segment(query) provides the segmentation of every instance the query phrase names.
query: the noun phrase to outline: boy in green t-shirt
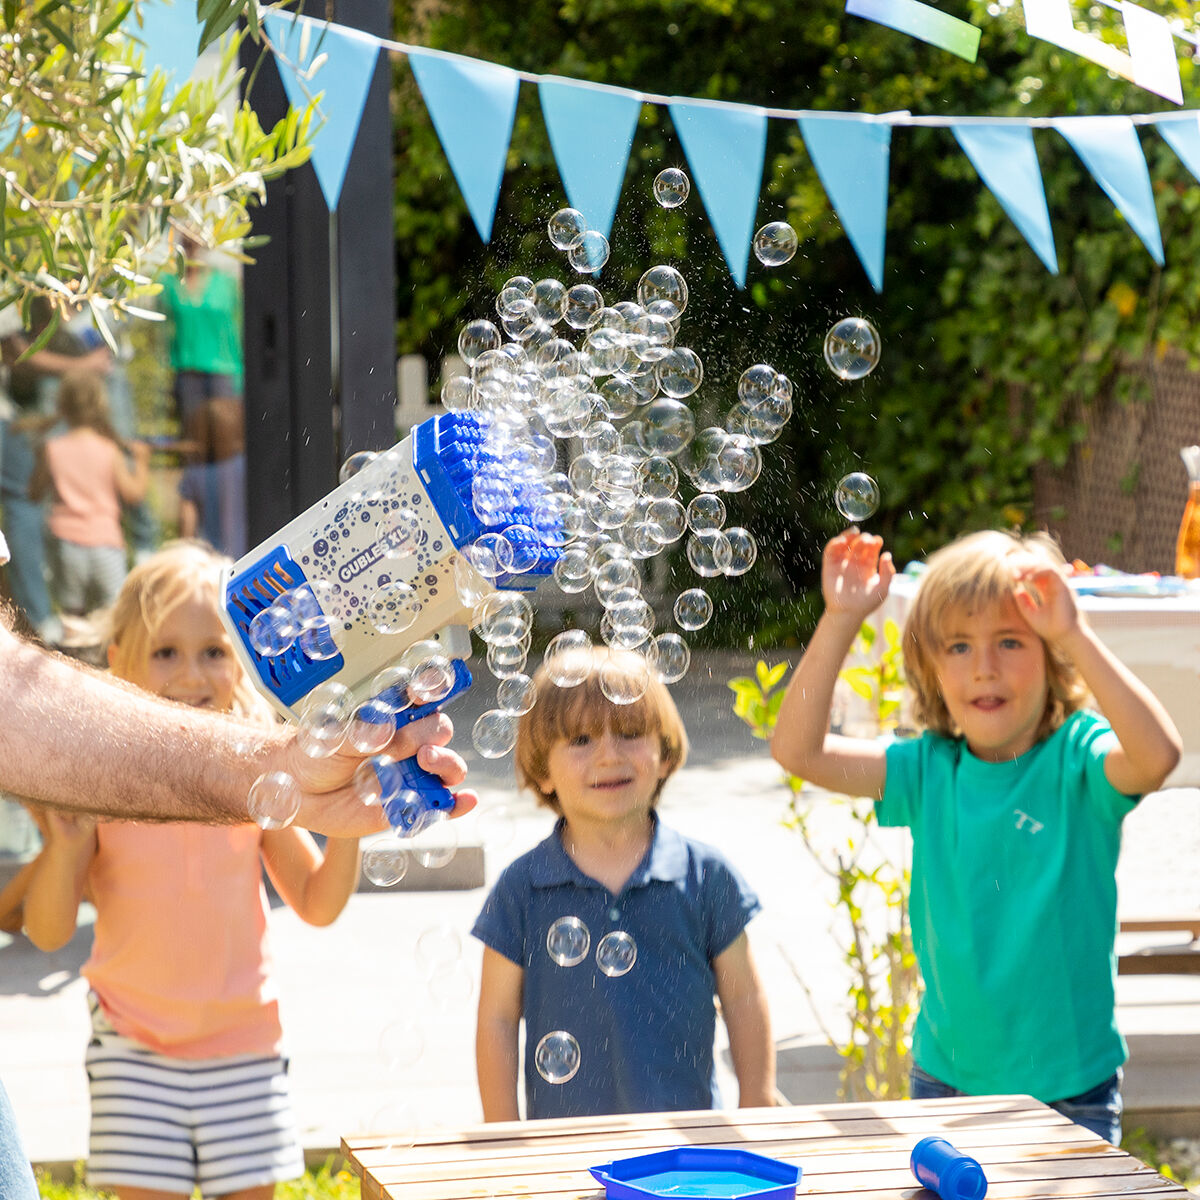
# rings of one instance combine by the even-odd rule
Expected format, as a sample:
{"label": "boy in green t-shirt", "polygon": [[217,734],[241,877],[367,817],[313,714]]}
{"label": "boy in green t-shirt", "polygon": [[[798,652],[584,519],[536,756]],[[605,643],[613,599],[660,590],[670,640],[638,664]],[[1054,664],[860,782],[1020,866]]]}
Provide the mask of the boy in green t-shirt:
{"label": "boy in green t-shirt", "polygon": [[[873,797],[881,825],[909,825],[913,838],[911,922],[925,989],[914,1037],[913,1097],[1028,1092],[1115,1144],[1120,1139],[1120,1069],[1127,1051],[1115,1024],[1116,867],[1122,821],[1141,795],[1160,787],[1180,757],[1180,738],[1163,706],[1103,645],[1078,612],[1060,551],[1046,536],[1022,538],[996,531],[965,536],[931,557],[906,624],[902,649],[922,736],[888,744],[827,734],[834,683],[861,624],[885,599],[895,568],[880,539],[851,529],[829,542],[821,577],[826,609],[789,685],[772,742],[773,756],[789,770],[829,790]],[[1081,707],[1089,689],[1108,720]]]}

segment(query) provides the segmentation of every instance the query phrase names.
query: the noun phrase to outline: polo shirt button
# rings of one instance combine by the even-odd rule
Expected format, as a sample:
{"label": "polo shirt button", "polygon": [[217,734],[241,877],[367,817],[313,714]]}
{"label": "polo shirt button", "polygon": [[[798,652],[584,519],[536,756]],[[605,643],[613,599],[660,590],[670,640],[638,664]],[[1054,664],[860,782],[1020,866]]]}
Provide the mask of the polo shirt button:
{"label": "polo shirt button", "polygon": [[608,914],[608,919],[612,921],[617,921],[620,917],[620,908],[614,907],[609,909]]}

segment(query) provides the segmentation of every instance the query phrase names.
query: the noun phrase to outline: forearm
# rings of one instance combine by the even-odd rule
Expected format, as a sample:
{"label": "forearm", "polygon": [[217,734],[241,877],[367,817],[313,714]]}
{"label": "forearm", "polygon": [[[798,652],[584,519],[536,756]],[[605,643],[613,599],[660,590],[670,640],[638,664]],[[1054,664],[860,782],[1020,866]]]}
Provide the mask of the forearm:
{"label": "forearm", "polygon": [[765,993],[752,967],[749,976],[726,985],[721,992],[722,1013],[727,1030],[733,1069],[739,1083],[739,1107],[760,1107],[776,1104],[776,1064],[769,1010]]}
{"label": "forearm", "polygon": [[518,1024],[507,1020],[490,1019],[481,1016],[477,1030],[476,1055],[478,1083],[484,1118],[487,1122],[519,1120],[517,1092],[518,1065]]}
{"label": "forearm", "polygon": [[0,931],[11,933],[20,931],[24,922],[23,912],[25,897],[38,863],[34,860],[21,867],[0,892]]}
{"label": "forearm", "polygon": [[43,850],[34,866],[24,898],[23,927],[31,942],[41,950],[49,952],[59,949],[70,940],[76,928],[79,904],[82,897],[88,859],[52,842]]}
{"label": "forearm", "polygon": [[360,861],[359,843],[357,839],[331,838],[326,841],[323,861],[309,877],[302,902],[295,906],[297,912],[307,923],[317,926],[331,925],[344,909],[358,882]]}

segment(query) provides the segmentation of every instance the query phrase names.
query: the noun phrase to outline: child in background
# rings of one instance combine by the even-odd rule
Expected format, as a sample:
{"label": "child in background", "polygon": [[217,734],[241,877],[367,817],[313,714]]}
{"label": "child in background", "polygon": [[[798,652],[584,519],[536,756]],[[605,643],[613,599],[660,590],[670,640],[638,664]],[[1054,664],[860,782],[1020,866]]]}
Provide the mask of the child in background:
{"label": "child in background", "polygon": [[[503,871],[472,931],[485,944],[477,1029],[478,1082],[486,1121],[517,1120],[518,1032],[523,1017],[526,1029],[524,1075],[527,1118],[712,1108],[719,1104],[713,1066],[714,992],[720,997],[743,1107],[774,1104],[774,1051],[766,1002],[744,927],[760,908],[757,898],[719,852],[667,828],[654,811],[662,788],[686,757],[687,738],[678,713],[664,685],[648,675],[645,659],[631,652],[585,651],[567,665],[581,684],[556,685],[543,665],[535,676],[537,703],[519,720],[516,751],[517,779],[560,817],[551,836]],[[539,1042],[556,1031],[571,1034],[578,1046],[577,1072],[564,1082],[548,1082],[535,1065]],[[607,685],[641,697],[630,704],[613,704],[601,689],[601,670]],[[568,1041],[556,1075],[568,1074],[577,1061]],[[604,947],[622,949],[621,962],[606,964]],[[570,917],[574,934],[557,923]]]}
{"label": "child in background", "polygon": [[[328,925],[341,913],[359,877],[357,840],[329,839],[323,856],[307,831],[289,827],[265,832],[253,824],[226,826],[89,820],[48,811],[48,837],[24,899],[25,932],[42,949],[53,950],[71,938],[85,893],[97,909],[93,952],[82,970],[90,982],[93,1037],[86,1056],[92,1108],[88,1181],[127,1200],[190,1196],[197,1185],[205,1197],[270,1200],[275,1182],[301,1175],[304,1166],[288,1092],[275,987],[269,969],[266,896],[260,876],[263,864],[279,894],[308,924]],[[114,608],[108,657],[114,675],[179,703],[253,716],[260,707],[218,617],[222,559],[203,545],[176,542],[132,570]]]}
{"label": "child in background", "polygon": [[[1031,1094],[1115,1144],[1120,1138],[1120,1068],[1128,1053],[1115,1022],[1116,871],[1122,822],[1142,794],[1159,788],[1180,757],[1180,738],[1165,710],[1142,683],[1107,650],[1080,615],[1057,547],[1045,536],[1022,538],[996,531],[967,536],[929,558],[902,638],[906,669],[923,735],[888,744],[827,734],[834,684],[860,625],[885,599],[895,570],[879,539],[852,529],[830,541],[821,573],[825,608],[780,709],[771,750],[787,770],[830,791],[873,797],[881,826],[910,826],[913,839],[911,922],[925,990],[913,1041],[912,1097],[1005,1093]],[[1108,719],[1081,707],[1088,688]]]}
{"label": "child in background", "polygon": [[58,416],[68,429],[42,443],[29,487],[31,499],[36,501],[51,493],[53,499],[47,519],[48,530],[56,540],[58,601],[64,613],[81,616],[96,607],[107,608],[115,601],[127,571],[126,547],[121,527],[121,504],[136,504],[145,497],[149,475],[149,446],[143,442],[122,443],[111,426],[105,384],[96,373],[75,370],[64,375],[58,393]]}

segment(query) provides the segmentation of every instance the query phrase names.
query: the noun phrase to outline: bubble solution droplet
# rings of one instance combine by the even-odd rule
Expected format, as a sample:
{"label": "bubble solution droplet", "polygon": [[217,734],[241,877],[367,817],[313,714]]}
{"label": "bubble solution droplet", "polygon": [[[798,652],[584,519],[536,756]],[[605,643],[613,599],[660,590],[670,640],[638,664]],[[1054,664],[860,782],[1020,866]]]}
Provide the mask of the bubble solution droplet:
{"label": "bubble solution droplet", "polygon": [[633,936],[625,931],[613,931],[604,935],[597,946],[596,955],[597,966],[605,974],[613,979],[627,974],[635,964],[637,956],[637,947]]}
{"label": "bubble solution droplet", "polygon": [[246,805],[250,816],[263,830],[274,830],[290,825],[299,811],[300,803],[300,789],[295,779],[285,772],[273,771],[259,776],[251,787]]}
{"label": "bubble solution droplet", "polygon": [[881,351],[881,342],[878,332],[870,322],[861,318],[845,318],[840,320],[829,330],[824,342],[824,357],[829,368],[839,378],[845,380],[857,380],[869,374],[879,362]]}
{"label": "bubble solution droplet", "polygon": [[686,173],[677,168],[666,168],[657,175],[653,183],[653,191],[657,203],[664,208],[676,208],[686,201],[690,192],[690,182]]}
{"label": "bubble solution droplet", "polygon": [[773,267],[783,265],[792,259],[798,249],[798,240],[796,232],[787,222],[777,221],[763,226],[754,234],[753,249],[756,257],[764,266]]}
{"label": "bubble solution droplet", "polygon": [[580,1067],[580,1047],[574,1036],[565,1031],[554,1031],[544,1035],[537,1045],[534,1056],[535,1065],[541,1077],[549,1083],[559,1085],[564,1084],[574,1077]]}
{"label": "bubble solution droplet", "polygon": [[579,964],[587,957],[590,946],[590,933],[585,923],[577,916],[564,916],[555,920],[548,929],[546,941],[547,952],[555,963],[563,967],[571,967]]}
{"label": "bubble solution droplet", "polygon": [[835,493],[835,503],[838,510],[847,520],[857,523],[866,520],[876,512],[880,501],[880,493],[876,482],[867,474],[860,472],[854,472],[847,475],[840,480]]}

